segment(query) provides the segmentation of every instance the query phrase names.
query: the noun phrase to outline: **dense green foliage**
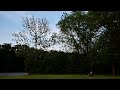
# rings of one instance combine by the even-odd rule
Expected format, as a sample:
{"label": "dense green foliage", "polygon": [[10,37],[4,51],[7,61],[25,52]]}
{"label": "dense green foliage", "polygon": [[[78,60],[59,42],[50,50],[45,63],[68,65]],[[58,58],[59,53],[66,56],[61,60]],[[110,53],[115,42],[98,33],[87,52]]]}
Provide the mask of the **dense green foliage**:
{"label": "dense green foliage", "polygon": [[[67,53],[59,51],[51,51],[37,50],[37,58],[35,62],[34,57],[34,52],[33,54],[34,48],[27,47],[26,45],[16,45],[12,47],[11,46],[10,44],[3,44],[5,45],[1,45],[0,49],[1,57],[0,55],[1,65],[0,72],[21,72],[25,71],[29,73],[49,74],[88,74],[90,70],[88,61],[84,55],[80,55],[77,53]],[[100,73],[108,74],[112,73],[111,68],[111,63],[101,62],[103,63],[99,63],[95,65],[94,65],[93,69],[94,73]],[[118,69],[118,73],[119,71],[120,69]],[[118,65],[120,68],[119,64]]]}
{"label": "dense green foliage", "polygon": [[4,45],[0,45],[0,72],[20,72],[24,71],[24,57],[19,55],[18,57],[17,54],[15,52],[16,48],[15,50],[15,47],[11,47],[11,45],[9,44],[2,44]]}

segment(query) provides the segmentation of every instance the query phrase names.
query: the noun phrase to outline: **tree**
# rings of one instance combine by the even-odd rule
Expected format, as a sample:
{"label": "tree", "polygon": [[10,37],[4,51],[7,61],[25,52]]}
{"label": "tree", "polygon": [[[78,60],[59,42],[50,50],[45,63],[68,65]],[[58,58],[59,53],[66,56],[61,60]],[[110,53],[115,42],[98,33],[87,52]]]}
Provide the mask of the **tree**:
{"label": "tree", "polygon": [[[18,33],[11,34],[15,37],[14,41],[15,40],[17,44],[24,44],[30,46],[30,45],[34,46],[35,49],[40,48],[40,49],[44,49],[50,46],[49,41],[48,35],[50,32],[50,28],[48,22],[46,18],[40,19],[41,18],[36,18],[33,16],[29,18],[27,17],[23,18],[23,20],[22,25],[24,30]],[[35,53],[35,62],[36,60],[36,50],[34,51]]]}
{"label": "tree", "polygon": [[104,59],[106,58],[106,60],[109,60],[107,61],[112,63],[112,67],[113,77],[115,74],[115,62],[116,64],[119,60],[120,53],[119,50],[120,52],[120,47],[118,46],[120,46],[119,42],[120,38],[120,13],[119,11],[114,12],[108,11],[99,11],[93,12],[95,11],[91,11],[89,12],[92,17],[93,15],[93,20],[95,21],[92,21],[96,24],[94,24],[95,28],[105,27],[103,28],[105,28],[104,33],[99,39],[98,47],[99,45],[98,49],[102,51]]}
{"label": "tree", "polygon": [[[90,13],[86,13],[82,11],[78,11],[74,12],[71,12],[71,14],[64,13],[60,21],[59,21],[57,25],[60,29],[60,32],[58,38],[59,36],[59,41],[64,44],[69,48],[69,52],[71,50],[76,52],[80,54],[82,54],[86,57],[88,57],[88,55],[91,49],[94,45],[94,42],[96,38],[98,31],[98,29],[94,29],[94,27],[93,23],[92,18],[89,14]],[[90,64],[94,62],[92,61],[91,61]]]}
{"label": "tree", "polygon": [[67,43],[69,47],[79,53],[81,53],[86,54],[90,49],[92,45],[92,39],[94,35],[94,31],[89,27],[89,23],[87,19],[88,18],[88,14],[85,13],[81,11],[82,12],[78,11],[75,11],[77,12],[72,12],[70,15],[65,13],[63,15],[61,19],[58,23],[59,24],[57,24],[61,31],[60,33],[61,39],[64,35],[64,40],[62,39],[64,43],[65,41],[66,45]]}

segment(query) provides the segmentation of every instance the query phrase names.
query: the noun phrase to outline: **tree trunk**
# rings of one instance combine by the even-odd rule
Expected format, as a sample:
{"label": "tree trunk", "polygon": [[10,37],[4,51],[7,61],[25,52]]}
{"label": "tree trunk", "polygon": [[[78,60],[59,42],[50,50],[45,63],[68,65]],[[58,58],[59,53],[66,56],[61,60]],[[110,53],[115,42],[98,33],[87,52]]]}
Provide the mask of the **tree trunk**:
{"label": "tree trunk", "polygon": [[36,38],[35,36],[35,62],[36,60],[36,55],[37,43],[37,35],[35,33]]}
{"label": "tree trunk", "polygon": [[114,77],[115,75],[115,66],[113,62],[112,67],[112,73]]}
{"label": "tree trunk", "polygon": [[35,49],[35,63],[36,61],[36,47]]}
{"label": "tree trunk", "polygon": [[92,64],[91,67],[91,71],[89,72],[92,72]]}

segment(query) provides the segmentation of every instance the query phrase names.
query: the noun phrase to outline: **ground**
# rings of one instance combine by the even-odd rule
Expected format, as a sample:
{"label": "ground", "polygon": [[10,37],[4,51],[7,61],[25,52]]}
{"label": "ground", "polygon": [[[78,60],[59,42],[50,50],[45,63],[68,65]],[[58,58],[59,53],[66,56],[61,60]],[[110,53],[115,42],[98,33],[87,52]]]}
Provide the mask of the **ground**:
{"label": "ground", "polygon": [[89,75],[45,75],[37,74],[35,75],[29,75],[15,76],[0,76],[0,79],[120,79],[120,76],[104,75],[95,75],[92,77],[87,76]]}

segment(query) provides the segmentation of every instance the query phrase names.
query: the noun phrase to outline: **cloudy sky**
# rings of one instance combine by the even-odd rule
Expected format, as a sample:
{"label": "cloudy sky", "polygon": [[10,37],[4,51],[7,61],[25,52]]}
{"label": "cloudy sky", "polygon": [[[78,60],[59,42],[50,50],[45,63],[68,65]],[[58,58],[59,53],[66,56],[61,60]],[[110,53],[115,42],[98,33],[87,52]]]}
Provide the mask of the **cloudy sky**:
{"label": "cloudy sky", "polygon": [[54,32],[58,32],[59,30],[56,26],[57,23],[60,19],[63,13],[64,12],[70,13],[70,11],[4,11],[0,11],[0,44],[7,43],[12,43],[14,46],[15,42],[13,40],[12,42],[13,35],[12,37],[12,33],[20,31],[23,29],[22,26],[22,17],[26,17],[24,16],[31,17],[29,16],[34,15],[36,17],[42,18],[46,17],[48,21],[50,26]]}

